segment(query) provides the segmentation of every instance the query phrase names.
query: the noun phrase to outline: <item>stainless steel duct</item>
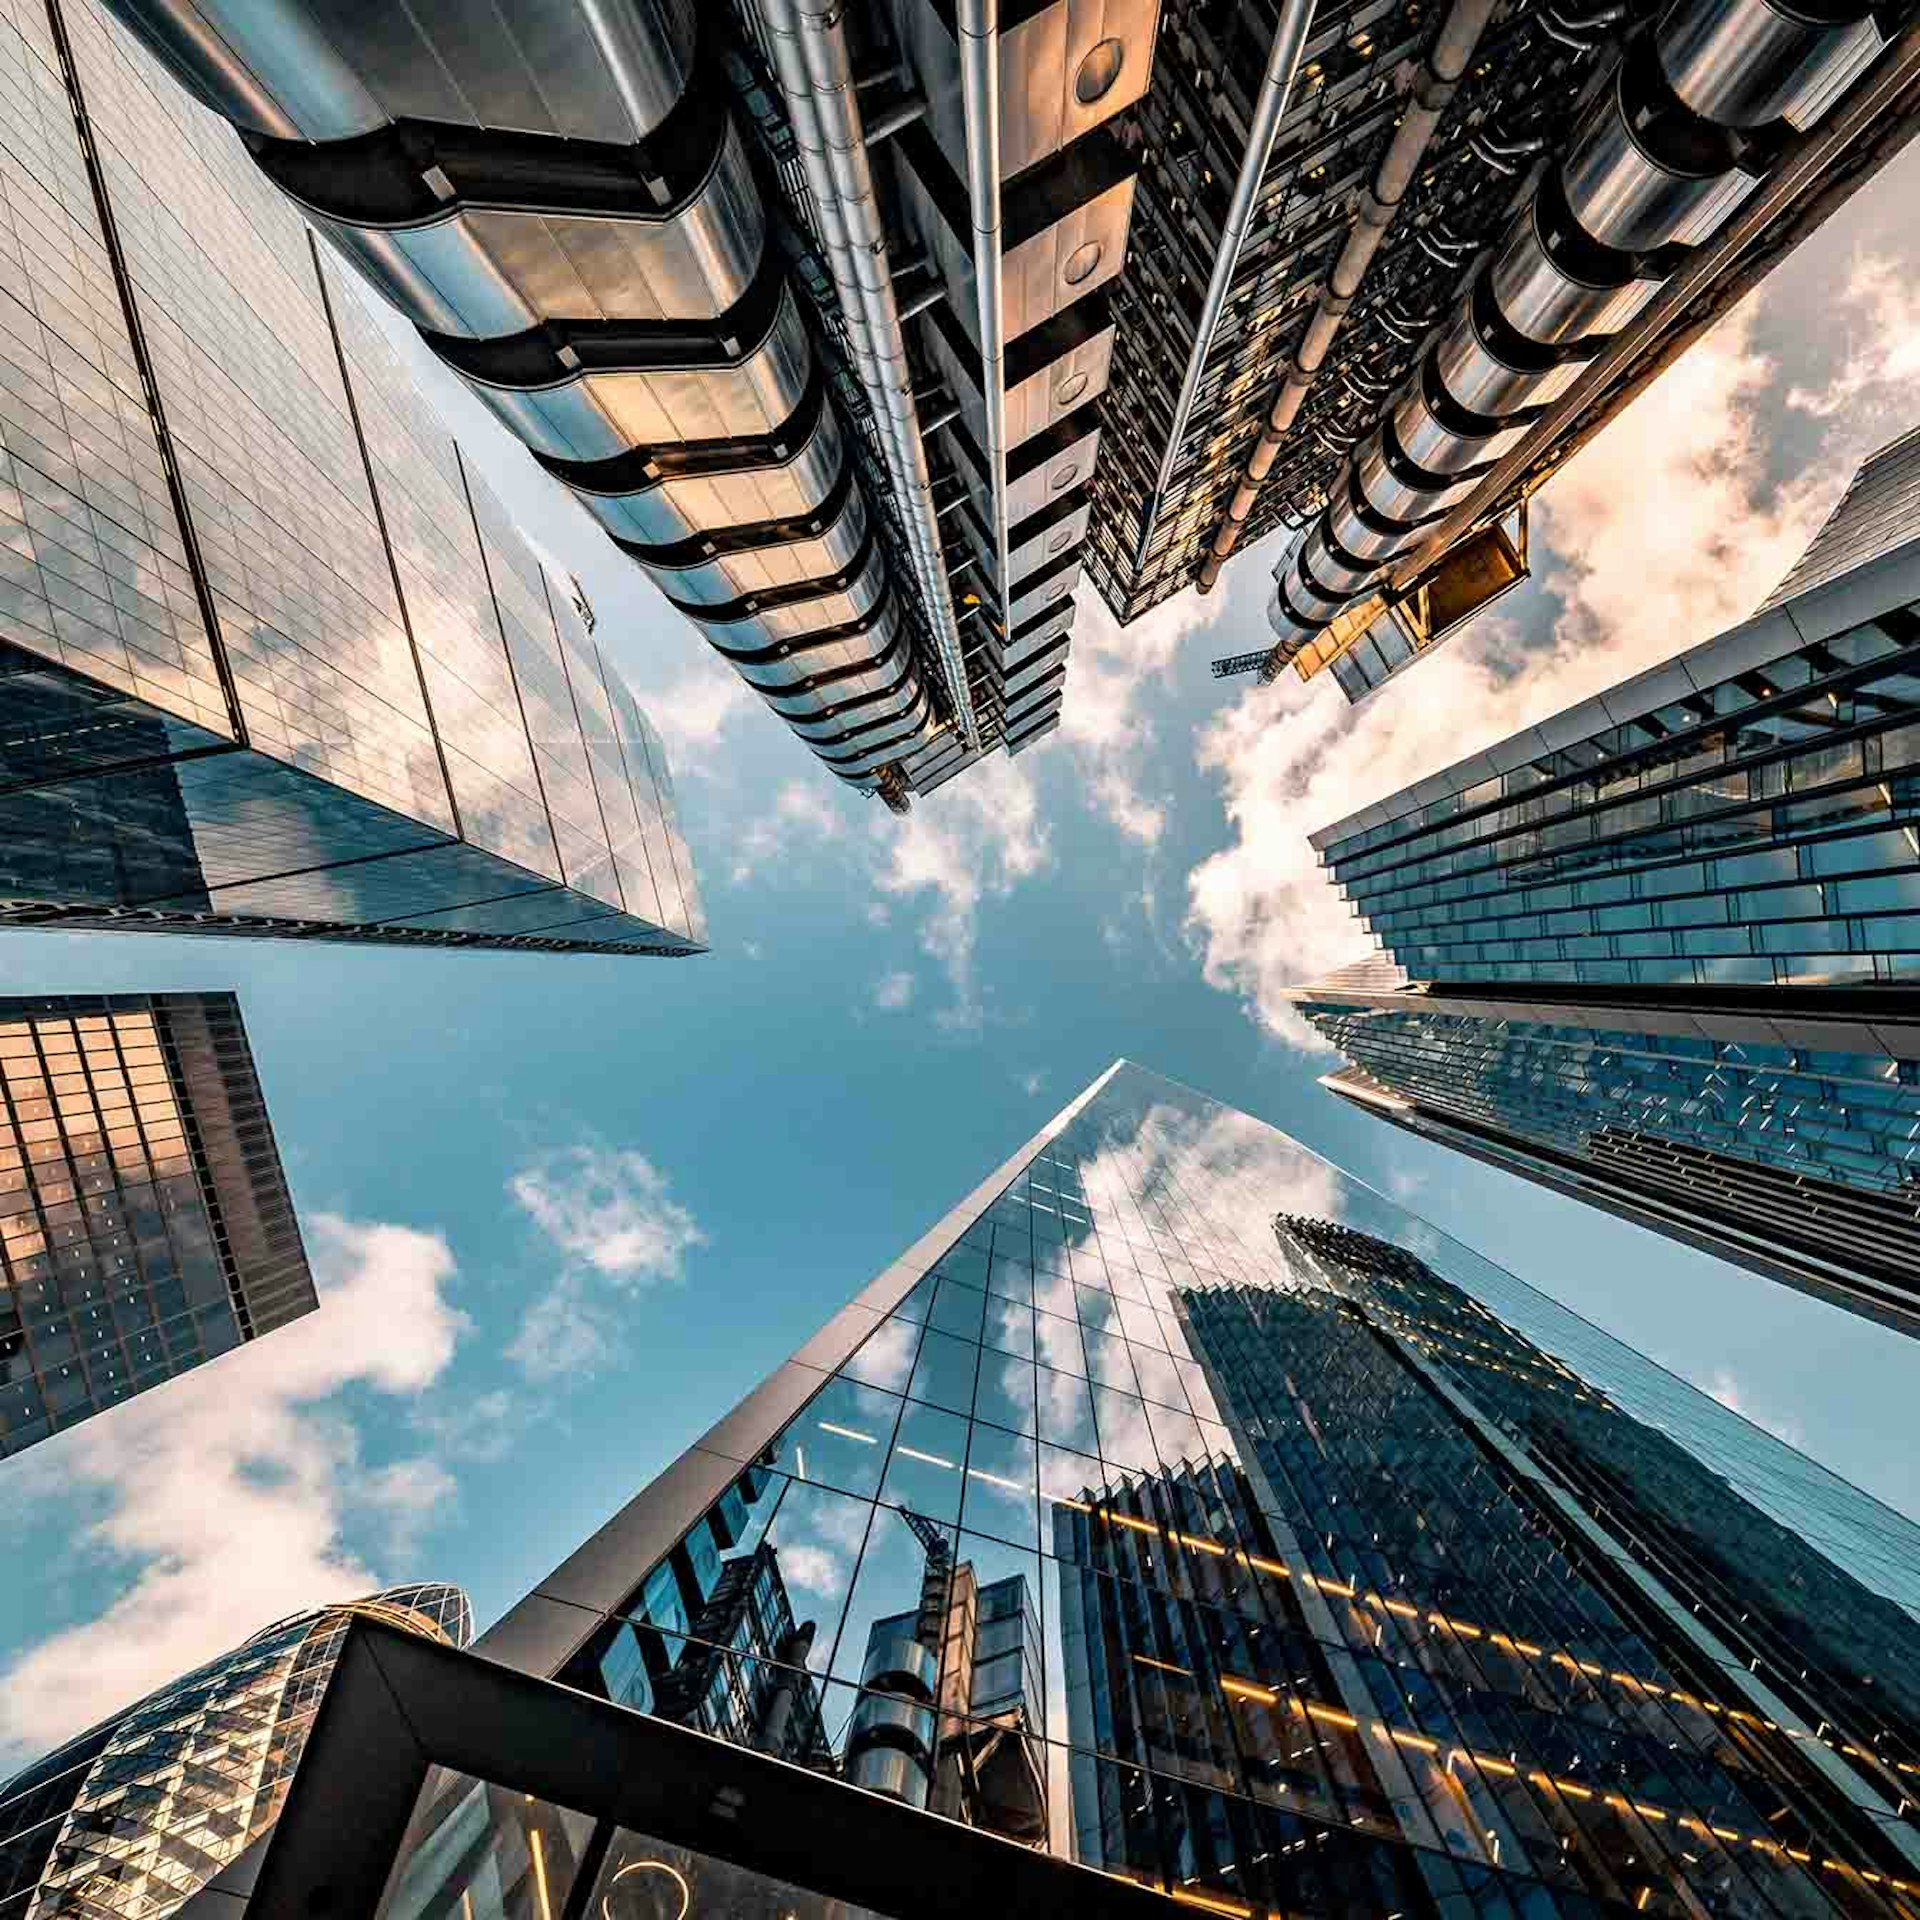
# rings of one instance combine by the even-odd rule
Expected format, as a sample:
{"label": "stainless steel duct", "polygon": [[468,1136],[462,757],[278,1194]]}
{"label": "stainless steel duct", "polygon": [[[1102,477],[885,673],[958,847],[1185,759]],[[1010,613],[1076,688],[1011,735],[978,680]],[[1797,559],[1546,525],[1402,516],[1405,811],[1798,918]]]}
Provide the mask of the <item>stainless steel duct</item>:
{"label": "stainless steel duct", "polygon": [[107,0],[198,96],[239,126],[257,163],[373,281],[838,776],[900,798],[893,766],[928,740],[934,719],[907,609],[925,614],[965,728],[971,726],[966,684],[844,48],[829,17],[788,7],[803,85],[791,91],[856,361],[907,527],[912,574],[894,579],[878,529],[884,503],[867,498],[793,288],[775,252],[727,85],[703,50],[689,0],[501,0],[481,18],[459,0],[416,0],[404,10],[344,7],[329,0]]}
{"label": "stainless steel duct", "polygon": [[1259,441],[1255,446],[1196,581],[1200,593],[1210,592],[1226,559],[1231,555],[1259,491],[1408,188],[1444,112],[1470,62],[1497,0],[1454,0],[1415,83],[1412,96],[1370,184],[1359,199],[1355,221],[1318,302]]}
{"label": "stainless steel duct", "polygon": [[1147,549],[1166,493],[1252,219],[1253,210],[1279,128],[1289,102],[1315,0],[1283,0],[1225,222],[1153,490],[1145,506],[1133,562],[1136,572],[1144,567]]}
{"label": "stainless steel duct", "polygon": [[921,592],[934,629],[956,718],[969,748],[979,741],[944,562],[911,375],[851,64],[835,0],[759,0],[778,70],[862,384],[873,408],[905,520]]}
{"label": "stainless steel duct", "polygon": [[1269,615],[1279,643],[1270,666],[1278,667],[1321,630],[1523,438],[1541,408],[1568,391],[1588,361],[1651,300],[1688,250],[1709,239],[1763,178],[1786,134],[1816,125],[1884,44],[1864,0],[1805,18],[1770,0],[1678,0],[1655,25],[1630,40],[1610,90],[1595,103],[1380,422],[1350,459],[1326,506],[1279,568]]}

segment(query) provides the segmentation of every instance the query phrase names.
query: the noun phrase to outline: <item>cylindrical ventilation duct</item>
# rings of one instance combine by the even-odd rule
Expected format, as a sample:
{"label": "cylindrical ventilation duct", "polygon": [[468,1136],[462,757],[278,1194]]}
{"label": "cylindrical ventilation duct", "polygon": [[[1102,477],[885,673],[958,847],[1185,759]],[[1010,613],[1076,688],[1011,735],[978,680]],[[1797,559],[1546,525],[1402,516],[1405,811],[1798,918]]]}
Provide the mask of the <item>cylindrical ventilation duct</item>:
{"label": "cylindrical ventilation duct", "polygon": [[1594,105],[1379,424],[1350,458],[1324,509],[1279,568],[1270,615],[1282,663],[1322,629],[1522,439],[1541,409],[1566,392],[1608,340],[1645,308],[1688,250],[1709,239],[1763,178],[1787,132],[1808,130],[1832,107],[1884,44],[1864,0],[1843,0],[1796,12],[1775,0],[1677,0],[1658,23],[1630,40],[1612,86]]}
{"label": "cylindrical ventilation duct", "polygon": [[[912,633],[916,608],[949,657],[964,717],[965,685],[898,345],[898,321],[882,260],[867,261],[845,294],[847,325],[907,521],[913,578],[896,579],[833,406],[796,291],[775,248],[725,80],[686,0],[568,0],[475,13],[460,0],[416,0],[405,9],[340,7],[323,0],[107,0],[202,99],[236,123],[260,167],[347,253],[548,470],[561,480],[815,753],[843,780],[892,792],[885,773],[930,733],[934,716]],[[850,175],[865,170],[852,86],[844,88],[830,158]]]}

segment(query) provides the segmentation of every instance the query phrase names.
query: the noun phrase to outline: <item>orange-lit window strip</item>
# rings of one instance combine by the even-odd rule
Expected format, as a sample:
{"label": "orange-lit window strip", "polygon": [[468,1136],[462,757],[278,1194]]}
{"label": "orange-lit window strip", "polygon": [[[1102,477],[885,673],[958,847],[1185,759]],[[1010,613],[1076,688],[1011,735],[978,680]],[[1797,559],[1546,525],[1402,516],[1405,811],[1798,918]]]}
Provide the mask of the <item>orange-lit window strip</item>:
{"label": "orange-lit window strip", "polygon": [[[1620,1670],[1614,1670],[1466,1621],[1371,1592],[1360,1592],[1348,1583],[1301,1569],[1131,1516],[1076,1501],[1053,1499],[1050,1503],[1221,1558],[1275,1578],[1288,1579],[1413,1622],[1424,1621],[1464,1639],[1483,1639],[1518,1658],[1547,1662],[1592,1679],[1604,1679],[1651,1699],[1667,1700],[1708,1715],[1803,1742],[1816,1737],[1780,1725],[1748,1710],[1728,1707]],[[1920,1778],[1920,1766],[1870,1753],[1851,1744],[1822,1739],[1818,1742],[1851,1758],[1871,1761]]]}

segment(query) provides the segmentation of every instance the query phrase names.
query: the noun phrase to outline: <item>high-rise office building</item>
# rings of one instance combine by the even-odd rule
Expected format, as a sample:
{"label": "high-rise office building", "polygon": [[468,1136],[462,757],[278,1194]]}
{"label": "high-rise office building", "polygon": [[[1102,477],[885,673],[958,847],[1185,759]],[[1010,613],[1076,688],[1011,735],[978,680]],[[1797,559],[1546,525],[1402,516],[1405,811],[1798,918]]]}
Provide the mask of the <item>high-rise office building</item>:
{"label": "high-rise office building", "polygon": [[11,9],[0,32],[0,922],[635,952],[694,951],[705,936],[661,750],[567,582],[550,577],[467,466],[388,346],[354,278],[260,174],[228,131],[90,0]]}
{"label": "high-rise office building", "polygon": [[1240,539],[1285,526],[1312,536],[1276,591],[1274,644],[1226,666],[1326,665],[1371,629],[1425,647],[1524,571],[1525,495],[1897,148],[1920,110],[1920,51],[1861,0],[1805,11],[1711,0],[1590,7],[1563,0],[1106,0],[1105,5],[739,0],[707,10],[656,0],[612,26],[585,0],[497,8],[414,7],[394,32],[319,0],[240,18],[206,0],[109,0],[199,95],[236,124],[263,170],[328,231],[835,773],[901,807],[1000,743],[1019,751],[1059,717],[1074,588],[1084,568],[1123,622],[1217,570]]}
{"label": "high-rise office building", "polygon": [[1909,1332],[1920,1332],[1920,1011],[1920,783],[1920,431],[1869,458],[1805,555],[1757,615],[1717,638],[1314,835],[1322,861],[1385,950],[1378,960],[1295,991],[1301,1010],[1352,1063],[1325,1083],[1366,1110]]}
{"label": "high-rise office building", "polygon": [[[1454,0],[1431,21],[1424,68],[1387,115],[1338,257],[1290,329],[1295,346],[1264,426],[1241,428],[1251,447],[1201,573],[1205,585],[1246,526],[1296,529],[1275,571],[1270,648],[1215,668],[1332,669],[1354,699],[1436,643],[1524,574],[1527,495],[1909,139],[1920,104],[1920,41],[1862,5],[1819,12],[1694,0],[1581,11],[1552,3],[1505,13],[1481,0]],[[1354,22],[1363,46],[1377,29]]]}
{"label": "high-rise office building", "polygon": [[[387,1916],[451,1915],[502,1886],[543,1890],[554,1911],[620,1912],[641,1887],[701,1912],[751,1882],[767,1910],[1149,1914],[1172,1902],[1223,1915],[1920,1915],[1920,1529],[1260,1123],[1122,1063],[1040,1132],[482,1639],[468,1665],[370,1646],[364,1706],[339,1722],[340,1776],[318,1775],[294,1836],[265,1856],[257,1886],[289,1906],[314,1885],[390,1887]],[[661,1680],[693,1663],[745,1696],[806,1693],[825,1743],[798,1768],[663,1725]],[[776,1567],[798,1632],[783,1660],[769,1628],[703,1647],[684,1581],[717,1594],[735,1569]],[[340,1810],[350,1802],[383,1837],[343,1856]],[[399,1696],[410,1731],[396,1760],[371,1735]],[[417,1794],[405,1860],[387,1876]]]}
{"label": "high-rise office building", "polygon": [[1143,94],[1152,61],[1156,0],[1114,0],[1091,11],[1057,0],[1005,14],[968,0],[956,11],[912,1],[839,9],[783,0],[706,7],[661,0],[619,12],[579,0],[492,9],[416,5],[404,21],[303,0],[270,15],[179,0],[111,0],[199,97],[235,122],[257,167],[329,234],[834,774],[900,808],[996,745],[1019,751],[1056,723],[1113,335],[1108,292],[1125,259],[1135,167],[1106,124]]}
{"label": "high-rise office building", "polygon": [[164,1920],[273,1825],[289,1790],[350,1620],[366,1616],[459,1648],[472,1637],[466,1596],[450,1585],[421,1584],[391,1588],[356,1602],[319,1608],[264,1628],[239,1646],[96,1725],[0,1785],[0,1920],[54,1920],[79,1914],[97,1920]]}
{"label": "high-rise office building", "polygon": [[236,1000],[225,993],[0,998],[0,1458],[314,1310],[318,1302]]}

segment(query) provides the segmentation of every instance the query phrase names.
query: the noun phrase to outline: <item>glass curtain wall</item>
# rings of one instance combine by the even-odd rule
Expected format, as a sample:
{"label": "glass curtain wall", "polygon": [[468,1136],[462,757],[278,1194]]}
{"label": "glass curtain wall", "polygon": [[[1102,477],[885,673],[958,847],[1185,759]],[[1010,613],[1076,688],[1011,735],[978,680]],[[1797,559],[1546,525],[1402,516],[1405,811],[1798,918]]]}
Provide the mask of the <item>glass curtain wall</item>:
{"label": "glass curtain wall", "polygon": [[[728,1669],[735,1697],[779,1708],[735,1716],[726,1736],[1159,1888],[1179,1901],[1226,1914],[1920,1914],[1920,1841],[1902,1785],[1920,1784],[1920,1531],[1262,1124],[1123,1064],[982,1211],[949,1218],[929,1272],[865,1297],[885,1317],[589,1639],[561,1677],[635,1707],[665,1712],[681,1672]],[[701,1636],[731,1567],[777,1568],[783,1600],[717,1646]],[[1768,1609],[1735,1643],[1704,1625]]]}

